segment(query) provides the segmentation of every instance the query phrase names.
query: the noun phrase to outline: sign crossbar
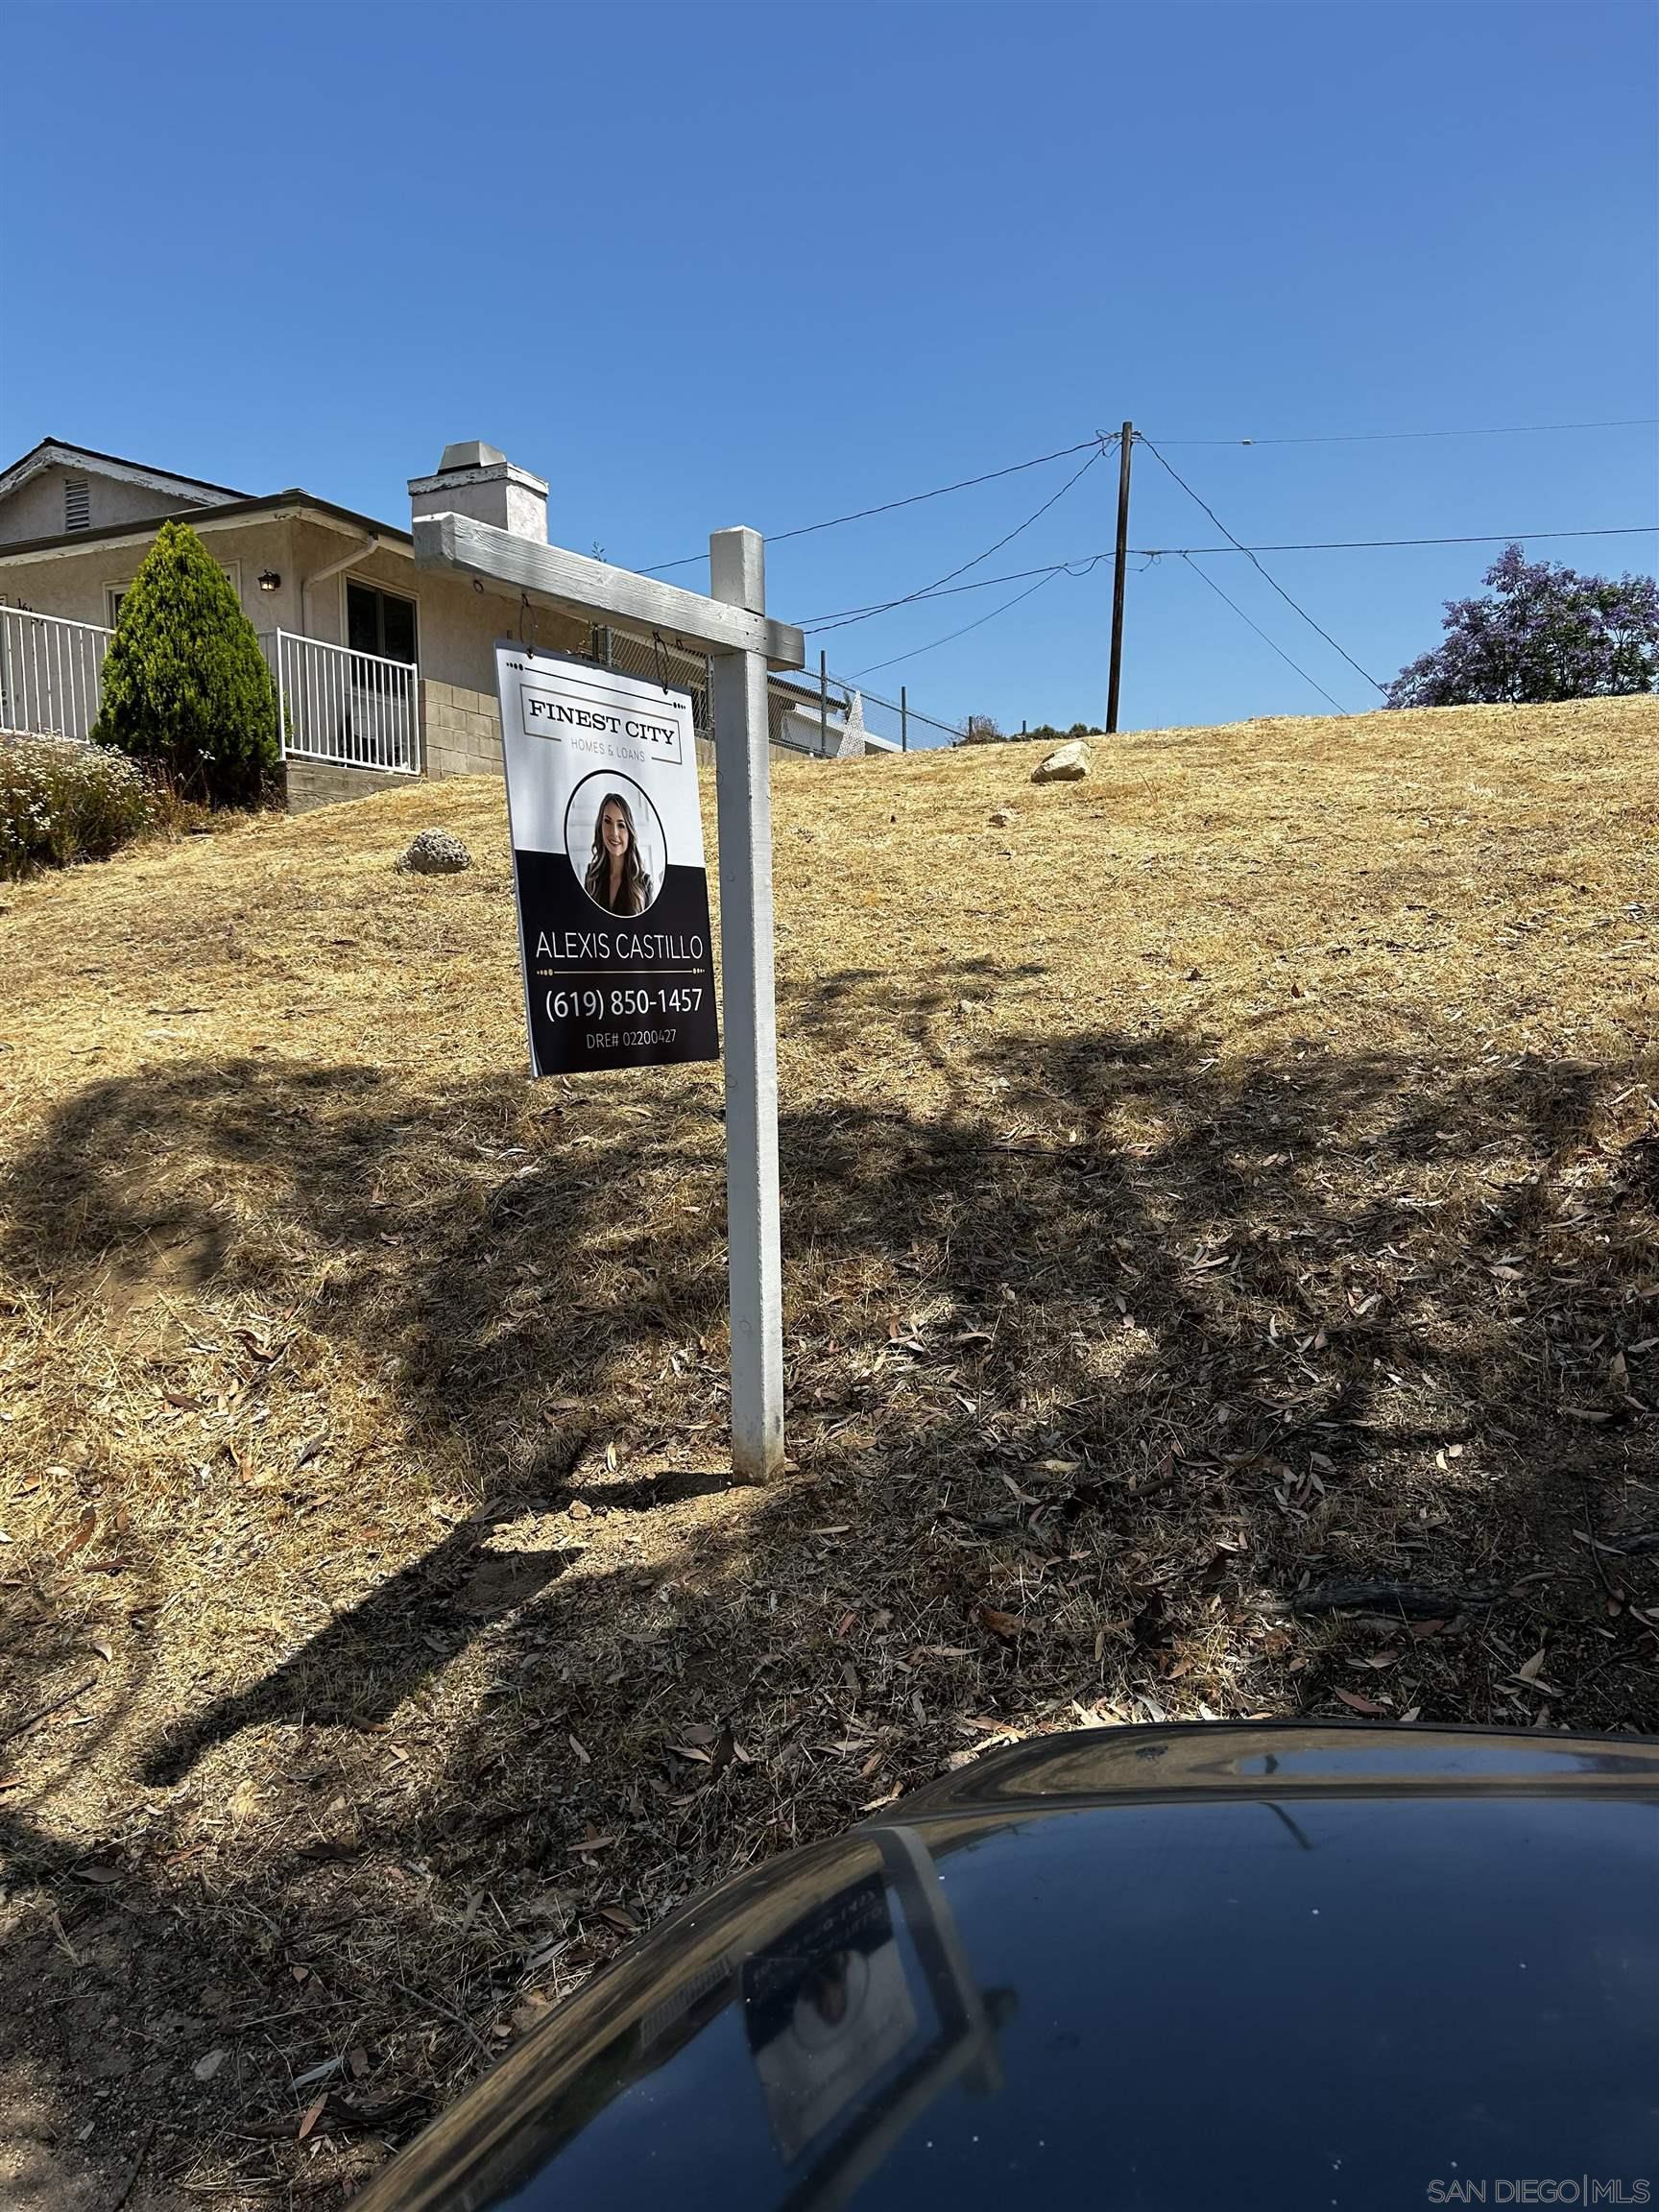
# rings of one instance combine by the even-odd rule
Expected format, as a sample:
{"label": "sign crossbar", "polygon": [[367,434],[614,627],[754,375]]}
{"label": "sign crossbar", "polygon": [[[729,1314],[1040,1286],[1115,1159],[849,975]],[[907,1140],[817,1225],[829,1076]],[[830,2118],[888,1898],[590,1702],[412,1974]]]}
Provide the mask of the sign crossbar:
{"label": "sign crossbar", "polygon": [[699,644],[710,651],[754,652],[777,669],[798,669],[805,665],[805,638],[800,629],[769,619],[763,612],[709,597],[459,515],[445,513],[416,517],[413,526],[416,565],[469,574],[536,594],[547,604],[577,615]]}

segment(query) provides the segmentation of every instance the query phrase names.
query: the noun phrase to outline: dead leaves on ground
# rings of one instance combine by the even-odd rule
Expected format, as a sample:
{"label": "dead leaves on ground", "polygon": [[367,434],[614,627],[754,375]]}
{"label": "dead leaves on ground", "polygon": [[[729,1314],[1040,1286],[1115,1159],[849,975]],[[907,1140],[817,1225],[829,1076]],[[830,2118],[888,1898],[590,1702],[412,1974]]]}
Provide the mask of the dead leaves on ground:
{"label": "dead leaves on ground", "polygon": [[[190,2046],[236,2051],[199,2090],[215,2122],[267,2121],[293,2166],[371,2112],[350,2051],[376,2050],[374,2123],[400,2128],[702,1883],[851,1822],[982,1750],[1054,1728],[1258,1714],[1619,1726],[1657,1717],[1659,1503],[1647,1466],[1655,1380],[1653,1031],[1642,961],[1605,956],[1652,935],[1629,778],[1652,775],[1647,702],[1541,714],[1410,717],[1124,740],[1157,775],[1031,809],[1014,871],[955,836],[1005,764],[951,757],[874,781],[781,771],[778,805],[815,825],[779,849],[791,1451],[805,1479],[763,1496],[623,1500],[664,1472],[709,1463],[726,1430],[717,1088],[702,1071],[522,1091],[506,989],[446,1045],[442,1086],[409,1000],[410,950],[349,827],[270,826],[280,861],[270,894],[182,858],[135,909],[118,865],[64,887],[126,990],[100,1018],[99,1125],[70,1125],[87,1084],[82,961],[37,931],[29,974],[51,1040],[15,1062],[33,1191],[68,1188],[132,1224],[185,1215],[185,1255],[223,1234],[224,1273],[181,1280],[118,1328],[56,1198],[0,1294],[21,1398],[2,1558],[9,1616],[48,1671],[12,1709],[26,1719],[97,1656],[96,1692],[10,1755],[3,1791],[50,1748],[74,1858],[50,1955],[77,1973],[94,1913],[116,1916],[156,1976],[252,1960],[240,2019],[276,2013],[285,2067],[241,2073],[234,2019]],[[325,1638],[330,1697],[360,1669],[372,1721],[259,1710],[154,1815],[83,1723],[121,1708],[155,1732]],[[462,1550],[493,1503],[550,1514],[580,1467],[569,1574],[506,1608],[493,1565],[469,1605],[428,1592],[339,1666],[341,1629],[433,1546]],[[226,1028],[199,1070],[127,1059],[119,1005],[150,1003],[156,950],[223,943],[229,898],[273,954],[217,974]],[[896,869],[879,955],[839,885],[898,811],[927,869]],[[445,958],[498,974],[500,904],[458,911]],[[361,937],[361,957],[317,970],[318,900]],[[244,1040],[282,1028],[304,1064],[252,1063]],[[317,1966],[260,1949],[275,1923],[311,1936]],[[1584,730],[1627,752],[1614,790]],[[432,785],[420,805],[478,806],[464,787]]]}

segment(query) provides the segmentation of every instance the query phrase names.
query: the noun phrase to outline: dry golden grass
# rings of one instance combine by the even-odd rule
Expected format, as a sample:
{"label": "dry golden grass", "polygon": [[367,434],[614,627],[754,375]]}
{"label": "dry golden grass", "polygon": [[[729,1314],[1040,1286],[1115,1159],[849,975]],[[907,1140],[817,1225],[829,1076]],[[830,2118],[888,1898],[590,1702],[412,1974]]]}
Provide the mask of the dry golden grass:
{"label": "dry golden grass", "polygon": [[[132,2205],[270,2203],[296,2183],[326,2201],[557,1996],[699,1883],[820,1833],[999,1737],[1097,1720],[1293,1711],[1654,1729],[1659,1636],[1659,1170],[1654,933],[1659,905],[1659,700],[1155,732],[1100,747],[1090,782],[1034,788],[1022,746],[776,772],[776,836],[791,1477],[768,1493],[726,1487],[720,1086],[713,1068],[532,1085],[525,1079],[501,794],[487,781],[428,786],[6,889],[0,1192],[0,1831],[7,1987],[0,2091],[36,2127],[0,2154],[0,2187],[70,2172],[102,2202],[144,2151]],[[481,865],[458,879],[396,876],[394,855],[427,822],[465,835]]]}

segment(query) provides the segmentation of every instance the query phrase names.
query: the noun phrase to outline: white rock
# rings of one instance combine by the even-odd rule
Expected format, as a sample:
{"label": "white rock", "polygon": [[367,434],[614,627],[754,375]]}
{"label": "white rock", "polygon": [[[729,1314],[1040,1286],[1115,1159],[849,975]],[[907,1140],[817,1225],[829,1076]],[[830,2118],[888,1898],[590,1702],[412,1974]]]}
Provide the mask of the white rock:
{"label": "white rock", "polygon": [[1081,780],[1089,775],[1092,765],[1092,757],[1083,740],[1069,741],[1046,757],[1033,771],[1031,780],[1035,782]]}

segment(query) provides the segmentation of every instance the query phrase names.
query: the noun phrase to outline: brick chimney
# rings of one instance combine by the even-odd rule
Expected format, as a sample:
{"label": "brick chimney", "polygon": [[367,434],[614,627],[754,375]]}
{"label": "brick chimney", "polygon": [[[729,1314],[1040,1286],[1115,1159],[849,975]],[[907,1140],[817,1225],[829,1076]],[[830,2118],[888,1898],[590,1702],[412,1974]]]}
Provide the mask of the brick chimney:
{"label": "brick chimney", "polygon": [[546,510],[547,483],[510,462],[500,450],[475,440],[445,446],[436,474],[408,481],[412,517],[445,512],[460,514],[543,544],[547,542]]}

